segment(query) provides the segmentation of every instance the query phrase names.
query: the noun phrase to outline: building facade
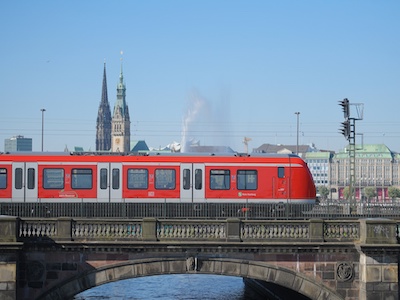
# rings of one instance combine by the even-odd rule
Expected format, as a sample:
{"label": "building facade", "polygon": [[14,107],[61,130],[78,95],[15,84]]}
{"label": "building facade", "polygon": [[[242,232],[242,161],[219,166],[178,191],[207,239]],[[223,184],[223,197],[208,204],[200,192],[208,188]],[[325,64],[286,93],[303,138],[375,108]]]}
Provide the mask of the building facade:
{"label": "building facade", "polygon": [[23,136],[19,135],[13,137],[9,139],[5,139],[4,146],[4,151],[7,152],[26,151],[32,151],[32,138],[26,138]]}
{"label": "building facade", "polygon": [[102,92],[101,99],[98,111],[97,121],[96,128],[96,151],[111,151],[111,112],[109,103],[108,98],[107,86],[106,73],[106,65],[104,62],[104,67],[102,87]]}
{"label": "building facade", "polygon": [[119,83],[117,85],[117,99],[114,108],[111,124],[111,132],[112,152],[130,152],[130,119],[128,106],[126,102],[126,89],[123,78],[122,63],[121,65],[121,70],[119,79]]}
{"label": "building facade", "polygon": [[[389,200],[388,190],[390,186],[399,187],[399,163],[398,154],[393,153],[386,145],[380,144],[371,144],[356,148],[355,157],[355,182],[352,183],[355,193],[355,198],[358,200],[367,199],[363,190],[367,187],[375,187],[377,195],[375,201]],[[350,165],[349,152],[346,147],[343,151],[336,153],[331,162],[330,167],[330,184],[334,192],[337,199],[344,199],[343,190],[350,185]]]}
{"label": "building facade", "polygon": [[308,152],[304,154],[304,160],[306,161],[311,173],[313,177],[314,182],[317,188],[320,186],[328,186],[330,179],[330,173],[329,175],[330,165],[331,161],[334,154],[328,151],[317,151],[313,152]]}

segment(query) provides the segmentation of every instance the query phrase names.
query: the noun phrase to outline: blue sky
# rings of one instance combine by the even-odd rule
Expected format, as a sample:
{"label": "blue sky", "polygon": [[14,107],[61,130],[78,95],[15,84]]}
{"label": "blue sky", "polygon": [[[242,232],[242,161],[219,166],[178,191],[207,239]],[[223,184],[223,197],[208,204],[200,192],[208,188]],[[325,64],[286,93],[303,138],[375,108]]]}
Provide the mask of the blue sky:
{"label": "blue sky", "polygon": [[[189,132],[188,137],[199,140],[202,145],[227,145],[240,152],[244,151],[243,137],[250,137],[249,150],[265,143],[296,145],[297,122],[295,112],[300,112],[300,144],[314,143],[318,148],[338,151],[348,143],[338,132],[344,116],[338,102],[347,97],[351,104],[364,103],[363,120],[356,121],[356,131],[363,134],[364,144],[385,143],[391,150],[400,152],[400,1],[306,1],[177,1],[2,1],[0,5],[1,56],[0,79],[0,151],[4,150],[4,139],[17,135],[33,138],[33,150],[39,151],[41,147],[41,108],[45,108],[44,151],[63,151],[65,147],[83,146],[85,150],[95,150],[96,118],[100,100],[104,59],[107,67],[108,97],[113,109],[123,52],[123,69],[131,121],[131,140],[145,140],[150,147],[158,147],[182,140],[182,132]],[[356,106],[352,104],[350,113],[354,116]]]}

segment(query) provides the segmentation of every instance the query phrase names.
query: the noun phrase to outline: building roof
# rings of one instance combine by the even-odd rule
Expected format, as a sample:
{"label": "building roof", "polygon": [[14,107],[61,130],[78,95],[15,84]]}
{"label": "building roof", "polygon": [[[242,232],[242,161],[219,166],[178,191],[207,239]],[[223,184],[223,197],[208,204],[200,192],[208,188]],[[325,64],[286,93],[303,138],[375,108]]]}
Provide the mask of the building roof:
{"label": "building roof", "polygon": [[305,153],[304,158],[307,159],[324,159],[329,160],[333,155],[333,153],[324,151],[319,151],[315,152],[309,152]]}
{"label": "building roof", "polygon": [[[362,145],[356,145],[356,149],[355,154],[357,158],[385,158],[389,159],[393,158],[394,153],[393,155],[392,151],[385,145],[383,144],[366,144]],[[342,150],[335,155],[336,158],[347,158],[349,155],[349,149],[348,151],[349,146],[348,146]]]}
{"label": "building roof", "polygon": [[260,153],[296,153],[297,151],[297,146],[298,148],[298,153],[305,153],[310,152],[316,150],[313,148],[309,146],[311,145],[285,145],[277,144],[279,145],[268,144],[264,144],[259,147],[253,149],[253,152]]}
{"label": "building roof", "polygon": [[140,140],[138,141],[132,141],[131,144],[131,152],[148,151],[149,151],[149,149],[145,141],[144,140]]}
{"label": "building roof", "polygon": [[229,147],[227,146],[189,146],[188,148],[187,146],[186,152],[195,153],[234,153],[236,152]]}

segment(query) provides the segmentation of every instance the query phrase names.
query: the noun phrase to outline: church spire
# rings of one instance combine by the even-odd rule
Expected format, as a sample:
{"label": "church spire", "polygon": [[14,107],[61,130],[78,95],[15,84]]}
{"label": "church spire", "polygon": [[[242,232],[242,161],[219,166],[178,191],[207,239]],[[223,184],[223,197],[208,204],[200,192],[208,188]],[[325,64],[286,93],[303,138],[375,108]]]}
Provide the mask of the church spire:
{"label": "church spire", "polygon": [[111,148],[111,112],[109,103],[108,98],[107,86],[106,71],[106,64],[104,61],[104,66],[102,88],[102,92],[101,99],[99,107],[97,119],[96,134],[96,151],[109,151]]}
{"label": "church spire", "polygon": [[128,105],[126,103],[126,89],[123,78],[122,57],[123,52],[121,50],[121,70],[117,87],[117,99],[115,104],[114,109],[112,120],[112,152],[130,152],[130,121]]}

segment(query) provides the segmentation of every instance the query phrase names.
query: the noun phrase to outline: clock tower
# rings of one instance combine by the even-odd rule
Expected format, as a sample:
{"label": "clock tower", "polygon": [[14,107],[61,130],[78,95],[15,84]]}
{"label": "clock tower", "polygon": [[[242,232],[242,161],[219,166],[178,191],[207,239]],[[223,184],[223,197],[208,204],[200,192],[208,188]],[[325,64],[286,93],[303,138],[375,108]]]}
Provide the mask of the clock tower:
{"label": "clock tower", "polygon": [[119,82],[117,85],[117,99],[115,104],[114,109],[111,125],[112,129],[112,152],[130,152],[130,121],[128,105],[126,103],[126,88],[123,79],[122,62],[121,58],[121,70],[119,78]]}

